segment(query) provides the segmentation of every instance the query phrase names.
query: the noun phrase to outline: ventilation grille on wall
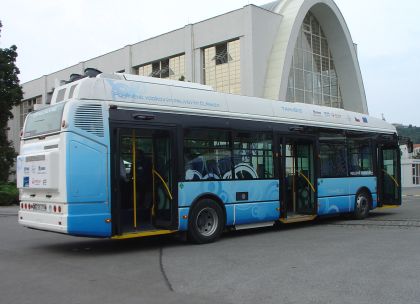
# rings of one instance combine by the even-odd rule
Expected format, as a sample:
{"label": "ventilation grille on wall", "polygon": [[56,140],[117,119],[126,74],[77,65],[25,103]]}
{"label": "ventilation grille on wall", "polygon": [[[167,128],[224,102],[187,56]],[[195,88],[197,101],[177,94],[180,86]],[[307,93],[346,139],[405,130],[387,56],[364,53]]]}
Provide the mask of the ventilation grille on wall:
{"label": "ventilation grille on wall", "polygon": [[82,105],[77,108],[75,114],[74,123],[75,127],[79,128],[87,132],[95,135],[99,137],[104,137],[104,129],[103,122],[102,109],[101,105],[91,104]]}

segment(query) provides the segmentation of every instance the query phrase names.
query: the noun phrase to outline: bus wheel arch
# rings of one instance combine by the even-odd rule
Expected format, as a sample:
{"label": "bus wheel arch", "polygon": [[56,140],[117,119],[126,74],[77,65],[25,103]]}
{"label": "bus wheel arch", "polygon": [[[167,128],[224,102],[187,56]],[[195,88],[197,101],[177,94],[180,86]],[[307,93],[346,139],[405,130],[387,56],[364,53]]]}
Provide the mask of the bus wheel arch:
{"label": "bus wheel arch", "polygon": [[194,243],[200,244],[213,242],[219,238],[224,229],[226,221],[226,211],[224,205],[218,197],[213,195],[203,195],[196,199],[191,206],[188,217],[188,239]]}
{"label": "bus wheel arch", "polygon": [[353,218],[358,220],[363,219],[367,217],[369,212],[372,208],[372,195],[369,189],[365,187],[362,187],[356,192],[354,206]]}

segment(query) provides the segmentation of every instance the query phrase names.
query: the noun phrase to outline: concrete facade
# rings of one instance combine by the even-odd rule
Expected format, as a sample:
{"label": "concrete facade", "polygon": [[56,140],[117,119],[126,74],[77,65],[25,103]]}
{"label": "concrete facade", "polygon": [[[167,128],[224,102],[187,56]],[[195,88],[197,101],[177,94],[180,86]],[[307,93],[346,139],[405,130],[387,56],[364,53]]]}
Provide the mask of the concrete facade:
{"label": "concrete facade", "polygon": [[[122,72],[136,74],[138,67],[158,60],[181,54],[185,55],[185,81],[205,83],[203,68],[203,49],[220,43],[240,39],[240,94],[278,100],[286,100],[289,72],[292,64],[293,52],[298,34],[305,16],[309,11],[315,15],[326,35],[333,55],[340,85],[344,109],[367,114],[368,110],[363,84],[355,48],[348,29],[338,8],[332,0],[279,0],[260,6],[251,5],[193,24],[189,24],[182,28],[157,36],[74,65],[23,84],[24,99],[41,98],[43,104],[49,104],[54,89],[64,80],[68,80],[71,73],[83,74],[84,69],[88,67],[97,69],[107,73]],[[18,150],[19,135],[21,123],[20,108],[14,109],[15,117],[9,124],[10,128],[9,136]]]}

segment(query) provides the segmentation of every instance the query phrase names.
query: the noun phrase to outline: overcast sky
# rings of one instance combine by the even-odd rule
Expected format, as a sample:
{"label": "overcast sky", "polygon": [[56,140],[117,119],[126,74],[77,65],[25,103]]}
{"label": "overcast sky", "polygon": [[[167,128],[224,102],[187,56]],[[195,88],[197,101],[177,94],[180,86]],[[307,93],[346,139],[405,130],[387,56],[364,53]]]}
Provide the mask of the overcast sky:
{"label": "overcast sky", "polygon": [[[21,72],[20,78],[22,83],[122,47],[184,26],[211,17],[251,4],[261,5],[271,0],[180,0],[176,1],[164,0],[147,1],[131,0],[0,0],[0,16],[3,26],[0,42],[0,47],[4,48],[14,44],[18,47],[18,66]],[[420,126],[420,21],[420,0],[336,0],[350,30],[354,42],[358,44],[358,55],[365,87],[370,115],[378,117],[383,113],[388,122],[398,122]]]}

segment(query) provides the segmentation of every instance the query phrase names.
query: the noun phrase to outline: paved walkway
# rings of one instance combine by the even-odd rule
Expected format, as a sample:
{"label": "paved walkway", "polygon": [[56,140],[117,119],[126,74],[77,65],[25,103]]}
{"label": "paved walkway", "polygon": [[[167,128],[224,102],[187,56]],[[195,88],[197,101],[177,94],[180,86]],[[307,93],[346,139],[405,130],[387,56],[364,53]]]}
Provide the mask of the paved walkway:
{"label": "paved walkway", "polygon": [[420,197],[420,187],[412,187],[408,188],[403,188],[402,193],[403,197]]}

